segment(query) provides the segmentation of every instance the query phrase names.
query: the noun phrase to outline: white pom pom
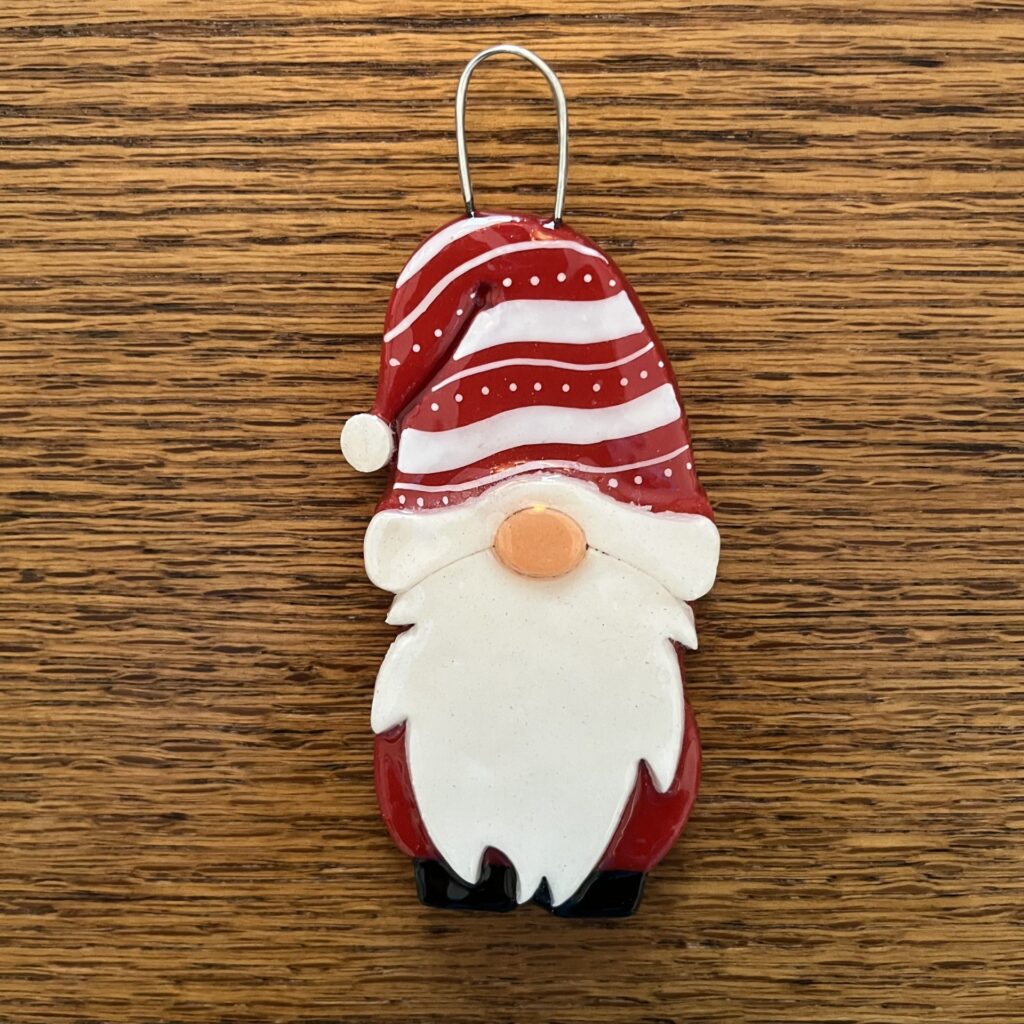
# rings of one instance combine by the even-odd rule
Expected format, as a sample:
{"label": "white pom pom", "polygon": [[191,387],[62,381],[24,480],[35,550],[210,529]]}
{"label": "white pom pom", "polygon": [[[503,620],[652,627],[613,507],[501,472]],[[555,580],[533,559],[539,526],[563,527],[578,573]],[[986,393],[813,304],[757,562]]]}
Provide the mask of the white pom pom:
{"label": "white pom pom", "polygon": [[341,435],[341,448],[346,461],[357,471],[367,473],[380,469],[388,463],[392,455],[394,446],[392,430],[384,420],[373,414],[361,413],[352,417],[345,423]]}

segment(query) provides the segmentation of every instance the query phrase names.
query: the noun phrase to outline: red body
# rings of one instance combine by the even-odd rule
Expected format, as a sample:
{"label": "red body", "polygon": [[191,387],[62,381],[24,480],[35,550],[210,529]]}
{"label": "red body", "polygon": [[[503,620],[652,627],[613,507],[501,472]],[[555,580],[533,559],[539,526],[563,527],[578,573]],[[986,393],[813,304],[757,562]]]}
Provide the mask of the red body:
{"label": "red body", "polygon": [[[596,870],[648,871],[664,857],[685,826],[697,797],[701,768],[701,745],[696,720],[690,705],[686,703],[682,752],[672,784],[664,793],[657,793],[646,767],[641,766],[636,784],[617,829]],[[376,737],[375,756],[376,787],[382,815],[396,845],[410,857],[437,860],[438,855],[427,834],[417,808],[405,753],[405,730],[404,725]],[[489,860],[504,861],[498,851],[488,851]]]}

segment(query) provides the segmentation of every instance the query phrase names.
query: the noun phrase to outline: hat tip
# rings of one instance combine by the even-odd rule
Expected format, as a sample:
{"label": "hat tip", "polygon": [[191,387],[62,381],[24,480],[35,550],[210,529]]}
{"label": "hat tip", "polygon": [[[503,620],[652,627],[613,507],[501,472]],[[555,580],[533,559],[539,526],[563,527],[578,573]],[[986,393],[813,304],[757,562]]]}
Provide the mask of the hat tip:
{"label": "hat tip", "polygon": [[377,415],[370,413],[360,413],[351,417],[345,424],[341,432],[340,443],[343,456],[352,468],[359,472],[369,473],[380,469],[390,461],[394,450],[394,439],[390,425]]}

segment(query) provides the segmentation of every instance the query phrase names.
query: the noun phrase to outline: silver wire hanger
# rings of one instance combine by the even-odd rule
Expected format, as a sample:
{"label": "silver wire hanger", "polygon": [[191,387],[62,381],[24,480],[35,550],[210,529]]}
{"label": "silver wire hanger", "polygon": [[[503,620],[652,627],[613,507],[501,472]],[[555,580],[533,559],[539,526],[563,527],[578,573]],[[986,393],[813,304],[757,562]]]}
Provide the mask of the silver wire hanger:
{"label": "silver wire hanger", "polygon": [[566,99],[560,82],[548,64],[531,51],[522,47],[510,44],[500,44],[481,51],[468,62],[460,77],[456,98],[456,131],[459,171],[462,192],[468,217],[477,216],[469,167],[465,131],[465,112],[469,81],[475,68],[486,59],[498,54],[509,54],[520,57],[534,65],[546,78],[556,104],[558,119],[558,144],[559,148],[558,171],[553,222],[556,227],[561,222],[563,214],[568,170],[568,120]]}

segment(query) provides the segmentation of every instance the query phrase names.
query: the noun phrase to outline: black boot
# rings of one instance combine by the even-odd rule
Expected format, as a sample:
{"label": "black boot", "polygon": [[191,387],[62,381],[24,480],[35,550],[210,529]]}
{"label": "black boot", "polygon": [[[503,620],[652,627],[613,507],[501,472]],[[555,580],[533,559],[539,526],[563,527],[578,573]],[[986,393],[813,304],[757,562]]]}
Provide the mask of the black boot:
{"label": "black boot", "polygon": [[474,885],[468,885],[451,873],[442,862],[416,858],[413,862],[418,897],[424,905],[433,908],[507,912],[516,908],[516,877],[514,869],[500,865],[485,864],[479,882]]}
{"label": "black boot", "polygon": [[547,909],[557,917],[596,918],[626,917],[632,915],[639,905],[646,878],[645,872],[612,870],[594,872],[569,900],[556,907],[550,906],[550,899],[546,900]]}

